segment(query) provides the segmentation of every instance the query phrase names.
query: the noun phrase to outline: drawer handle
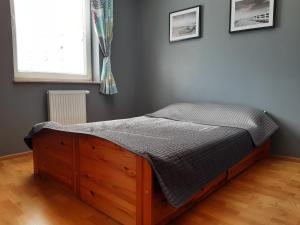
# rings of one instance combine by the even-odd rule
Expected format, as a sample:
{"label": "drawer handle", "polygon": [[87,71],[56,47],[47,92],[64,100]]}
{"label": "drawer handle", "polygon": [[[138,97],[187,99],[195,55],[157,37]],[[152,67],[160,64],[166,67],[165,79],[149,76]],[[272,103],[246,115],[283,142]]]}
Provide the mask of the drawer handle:
{"label": "drawer handle", "polygon": [[97,148],[94,146],[92,146],[92,150],[95,150]]}
{"label": "drawer handle", "polygon": [[95,196],[95,192],[91,190],[90,193],[93,197]]}
{"label": "drawer handle", "polygon": [[65,145],[63,141],[62,142],[61,140],[60,145],[64,146]]}
{"label": "drawer handle", "polygon": [[167,199],[165,198],[161,200],[162,201],[160,202],[164,204],[167,203]]}

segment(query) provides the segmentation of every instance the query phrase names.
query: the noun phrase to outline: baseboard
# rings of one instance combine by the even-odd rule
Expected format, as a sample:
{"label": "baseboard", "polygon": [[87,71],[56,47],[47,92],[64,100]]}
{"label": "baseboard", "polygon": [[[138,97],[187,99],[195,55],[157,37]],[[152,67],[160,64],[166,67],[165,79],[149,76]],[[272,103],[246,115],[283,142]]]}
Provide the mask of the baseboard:
{"label": "baseboard", "polygon": [[32,155],[32,151],[25,151],[25,152],[13,154],[2,156],[0,156],[0,161],[3,160],[11,159],[14,158],[22,156]]}
{"label": "baseboard", "polygon": [[300,158],[287,156],[278,156],[274,155],[270,157],[275,159],[287,161],[300,163]]}

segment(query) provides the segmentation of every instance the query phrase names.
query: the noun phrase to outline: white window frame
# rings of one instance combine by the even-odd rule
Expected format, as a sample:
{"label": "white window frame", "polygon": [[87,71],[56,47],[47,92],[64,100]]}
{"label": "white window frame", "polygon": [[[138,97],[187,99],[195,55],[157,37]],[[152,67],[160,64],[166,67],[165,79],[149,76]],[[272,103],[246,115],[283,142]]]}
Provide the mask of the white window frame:
{"label": "white window frame", "polygon": [[94,54],[98,52],[99,56],[99,47],[96,45],[92,52],[92,44],[95,43],[94,39],[94,31],[92,31],[91,26],[90,0],[85,0],[85,8],[84,10],[86,18],[86,24],[85,28],[86,32],[86,49],[85,53],[86,65],[86,73],[88,73],[84,75],[76,74],[50,73],[40,72],[22,72],[18,71],[17,44],[16,29],[16,25],[14,4],[14,0],[10,0],[11,16],[12,31],[13,47],[14,71],[14,82],[37,82],[72,83],[98,83],[98,78],[93,77],[93,68],[99,70],[99,65],[93,65],[93,60],[95,63],[94,57],[92,57],[92,53]]}

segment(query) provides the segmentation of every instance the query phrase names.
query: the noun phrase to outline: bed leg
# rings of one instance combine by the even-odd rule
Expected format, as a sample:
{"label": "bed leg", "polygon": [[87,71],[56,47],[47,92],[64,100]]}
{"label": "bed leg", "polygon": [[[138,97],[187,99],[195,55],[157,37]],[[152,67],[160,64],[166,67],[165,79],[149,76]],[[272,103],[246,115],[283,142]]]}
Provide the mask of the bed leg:
{"label": "bed leg", "polygon": [[137,192],[136,219],[137,222],[136,225],[154,225],[152,219],[153,205],[152,201],[153,197],[153,180],[152,169],[148,162],[144,159],[140,157],[137,157],[137,188],[136,192]]}

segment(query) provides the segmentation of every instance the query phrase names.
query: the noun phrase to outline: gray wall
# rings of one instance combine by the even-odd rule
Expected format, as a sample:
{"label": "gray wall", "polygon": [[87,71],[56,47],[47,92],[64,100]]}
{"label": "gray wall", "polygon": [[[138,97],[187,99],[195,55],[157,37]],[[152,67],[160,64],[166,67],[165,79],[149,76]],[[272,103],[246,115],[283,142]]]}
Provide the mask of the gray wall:
{"label": "gray wall", "polygon": [[[11,154],[28,150],[21,140],[33,124],[47,120],[45,92],[49,89],[87,89],[92,92],[88,97],[88,121],[94,121],[128,117],[150,112],[168,104],[178,101],[208,101],[245,104],[269,111],[272,115],[281,125],[281,129],[274,139],[273,152],[277,154],[296,156],[300,157],[300,47],[299,43],[300,37],[299,15],[300,4],[299,0],[278,1],[278,24],[276,29],[256,31],[233,34],[228,34],[229,6],[229,0],[163,0],[115,0],[115,23],[113,53],[113,69],[120,93],[113,97],[108,97],[98,94],[98,85],[50,84],[13,84],[13,66],[9,0],[0,0],[0,97],[0,155]],[[179,42],[174,44],[168,43],[168,12],[193,6],[199,4],[203,5],[203,38],[196,40]]]}
{"label": "gray wall", "polygon": [[113,69],[120,93],[113,97],[108,97],[98,94],[98,85],[48,84],[17,84],[13,83],[13,60],[9,0],[1,0],[0,3],[0,97],[0,155],[10,154],[24,151],[28,149],[23,143],[23,137],[29,130],[33,124],[47,120],[46,105],[46,91],[50,89],[87,89],[92,91],[87,100],[88,108],[88,121],[95,121],[134,116],[135,76],[137,70],[135,66],[137,55],[137,46],[134,40],[137,20],[136,19],[137,7],[136,0],[115,0],[115,28],[113,48],[112,52],[113,56]]}
{"label": "gray wall", "polygon": [[[300,157],[300,27],[298,23],[300,19],[300,0],[278,0],[277,25],[276,29],[255,31],[232,34],[228,34],[229,12],[229,0],[203,0],[199,1],[193,0],[142,0],[140,6],[140,14],[141,22],[140,27],[142,36],[139,75],[138,80],[137,111],[139,115],[177,101],[208,101],[230,103],[238,103],[255,107],[269,111],[275,119],[280,123],[281,129],[274,139],[273,148],[273,153]],[[203,39],[185,41],[172,44],[168,43],[168,16],[169,12],[199,5],[203,5]]]}

